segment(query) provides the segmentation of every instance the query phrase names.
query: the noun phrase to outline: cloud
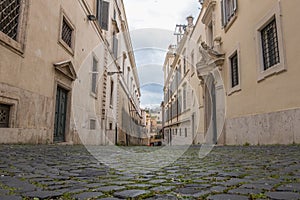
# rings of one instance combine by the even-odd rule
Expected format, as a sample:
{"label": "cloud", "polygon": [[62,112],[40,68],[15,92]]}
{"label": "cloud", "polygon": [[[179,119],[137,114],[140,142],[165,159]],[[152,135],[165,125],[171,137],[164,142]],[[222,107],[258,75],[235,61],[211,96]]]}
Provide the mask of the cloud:
{"label": "cloud", "polygon": [[149,107],[151,108],[159,106],[160,104],[163,100],[163,86],[158,84],[148,84],[141,87],[141,91],[143,95],[141,97],[141,107],[144,108]]}
{"label": "cloud", "polygon": [[128,22],[139,76],[141,87],[141,103],[142,107],[153,105],[159,105],[163,99],[163,86],[164,82],[162,69],[166,53],[170,44],[175,44],[176,40],[175,36],[173,35],[176,24],[186,24],[186,17],[190,15],[194,16],[196,18],[199,13],[199,9],[200,5],[198,0],[186,0],[182,1],[176,0],[124,0],[125,9]]}
{"label": "cloud", "polygon": [[174,30],[176,23],[185,23],[185,19],[188,15],[192,15],[196,16],[199,12],[199,2],[196,0],[186,0],[184,1],[174,0],[124,0],[125,7],[129,23],[130,28],[131,30],[145,28],[159,28],[163,29]]}
{"label": "cloud", "polygon": [[160,65],[144,65],[139,67],[138,66],[138,71],[140,82],[141,87],[144,87],[142,86],[147,85],[153,83],[158,84],[162,86],[163,86],[164,82],[163,74],[162,70],[162,66]]}

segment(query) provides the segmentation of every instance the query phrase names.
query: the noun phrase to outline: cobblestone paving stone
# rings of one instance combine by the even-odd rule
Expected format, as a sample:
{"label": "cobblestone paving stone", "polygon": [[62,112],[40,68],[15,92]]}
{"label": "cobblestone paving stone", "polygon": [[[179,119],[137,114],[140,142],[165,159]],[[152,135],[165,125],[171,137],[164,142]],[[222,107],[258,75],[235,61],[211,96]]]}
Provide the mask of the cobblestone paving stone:
{"label": "cobblestone paving stone", "polygon": [[[156,159],[149,157],[144,164],[150,167],[140,168],[136,171],[128,171],[132,166],[141,164],[136,162],[135,157],[127,160],[128,165],[121,162],[116,161],[115,166],[119,166],[118,170],[105,165],[93,157],[84,146],[36,145],[0,145],[0,200],[27,200],[48,199],[58,200],[93,199],[109,199],[113,200],[120,199],[164,199],[168,200],[185,199],[237,200],[250,199],[300,199],[300,145],[282,146],[278,145],[268,146],[215,147],[207,156],[201,159],[198,156],[200,146],[190,147],[179,159],[165,167],[152,170],[156,167],[151,165],[151,160]],[[160,147],[122,147],[122,149],[131,152],[143,152],[156,151]],[[162,153],[162,157],[167,156]]]}

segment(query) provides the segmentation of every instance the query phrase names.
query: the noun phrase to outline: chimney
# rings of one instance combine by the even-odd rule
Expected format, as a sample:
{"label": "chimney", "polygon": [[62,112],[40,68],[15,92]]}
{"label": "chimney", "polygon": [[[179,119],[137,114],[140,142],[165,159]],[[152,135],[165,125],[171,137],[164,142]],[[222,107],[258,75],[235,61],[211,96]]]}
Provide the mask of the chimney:
{"label": "chimney", "polygon": [[188,27],[191,28],[194,26],[193,21],[194,20],[193,16],[189,16],[186,18],[188,23]]}

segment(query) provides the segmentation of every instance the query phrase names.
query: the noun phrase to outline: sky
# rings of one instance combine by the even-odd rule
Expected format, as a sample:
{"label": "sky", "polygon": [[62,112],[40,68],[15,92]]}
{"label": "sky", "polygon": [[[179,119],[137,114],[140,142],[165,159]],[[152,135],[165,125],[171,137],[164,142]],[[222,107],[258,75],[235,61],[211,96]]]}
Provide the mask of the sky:
{"label": "sky", "polygon": [[159,106],[163,100],[163,66],[165,55],[170,44],[175,44],[176,39],[173,34],[175,29],[176,24],[186,24],[186,17],[192,15],[196,19],[200,11],[199,7],[200,7],[198,0],[183,0],[185,1],[177,0],[123,0],[124,2],[126,13],[137,66],[139,77],[141,93],[141,108],[153,108]]}

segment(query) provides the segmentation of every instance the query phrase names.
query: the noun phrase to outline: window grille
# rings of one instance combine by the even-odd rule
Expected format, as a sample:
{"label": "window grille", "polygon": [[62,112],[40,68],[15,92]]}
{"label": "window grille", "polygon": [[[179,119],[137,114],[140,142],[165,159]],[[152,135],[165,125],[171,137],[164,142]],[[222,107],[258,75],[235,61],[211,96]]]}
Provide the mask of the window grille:
{"label": "window grille", "polygon": [[232,85],[230,86],[234,87],[238,85],[239,85],[239,79],[238,64],[238,56],[236,52],[230,59],[231,65],[231,81]]}
{"label": "window grille", "polygon": [[263,56],[264,70],[266,70],[271,67],[279,63],[280,61],[279,53],[278,40],[276,22],[275,17],[271,22],[264,27],[261,31],[262,50]]}
{"label": "window grille", "polygon": [[8,128],[9,126],[9,121],[10,107],[9,105],[1,104],[0,105],[0,128]]}
{"label": "window grille", "polygon": [[67,19],[63,18],[62,29],[61,37],[64,42],[70,47],[72,48],[72,36],[73,30],[72,28],[66,20]]}
{"label": "window grille", "polygon": [[17,40],[18,32],[19,20],[21,4],[21,0],[1,0],[0,3],[0,31],[2,32],[11,38],[15,40]]}

